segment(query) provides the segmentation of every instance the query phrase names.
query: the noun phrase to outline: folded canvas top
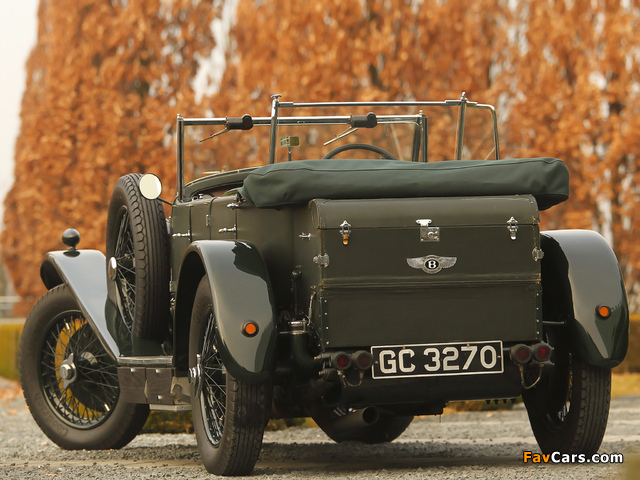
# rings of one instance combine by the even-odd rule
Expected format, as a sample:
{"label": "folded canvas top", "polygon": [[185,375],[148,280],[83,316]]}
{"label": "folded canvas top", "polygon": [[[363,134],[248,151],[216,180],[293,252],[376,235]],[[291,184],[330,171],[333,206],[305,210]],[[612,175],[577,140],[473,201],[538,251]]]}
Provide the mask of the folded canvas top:
{"label": "folded canvas top", "polygon": [[239,193],[258,207],[277,207],[305,203],[315,198],[334,199],[399,198],[424,197],[483,196],[530,194],[536,198],[539,210],[543,210],[566,200],[569,195],[569,176],[567,167],[561,160],[554,158],[527,158],[484,161],[449,161],[425,163],[370,159],[338,159],[306,160],[267,165],[253,170],[245,179]]}

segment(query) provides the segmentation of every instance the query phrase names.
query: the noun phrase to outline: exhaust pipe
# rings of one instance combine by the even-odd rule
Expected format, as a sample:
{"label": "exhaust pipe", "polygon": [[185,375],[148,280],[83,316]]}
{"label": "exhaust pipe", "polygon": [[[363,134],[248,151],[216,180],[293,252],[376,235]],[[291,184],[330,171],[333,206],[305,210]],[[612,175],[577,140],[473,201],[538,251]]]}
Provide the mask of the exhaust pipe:
{"label": "exhaust pipe", "polygon": [[359,429],[366,426],[375,424],[379,419],[379,412],[377,408],[373,407],[366,407],[347,414],[337,419],[333,422],[333,429],[337,432],[344,433]]}
{"label": "exhaust pipe", "polygon": [[307,372],[318,370],[319,366],[319,362],[317,362],[309,351],[307,344],[308,342],[308,338],[307,334],[295,332],[291,336],[291,351],[294,359],[300,370]]}

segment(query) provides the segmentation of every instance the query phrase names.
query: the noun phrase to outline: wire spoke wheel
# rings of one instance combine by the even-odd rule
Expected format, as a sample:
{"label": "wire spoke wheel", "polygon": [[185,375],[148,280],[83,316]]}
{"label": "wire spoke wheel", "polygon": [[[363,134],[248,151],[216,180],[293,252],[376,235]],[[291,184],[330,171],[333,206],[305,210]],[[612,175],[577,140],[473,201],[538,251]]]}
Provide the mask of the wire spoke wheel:
{"label": "wire spoke wheel", "polygon": [[529,418],[532,430],[543,453],[561,452],[566,453],[581,453],[588,455],[596,453],[600,447],[607,425],[611,393],[611,369],[593,366],[581,360],[574,355],[566,353],[559,353],[552,359],[556,365],[555,370],[532,389],[523,391],[523,397]]}
{"label": "wire spoke wheel", "polygon": [[192,409],[194,428],[202,461],[208,471],[217,475],[248,475],[253,469],[259,455],[270,405],[270,381],[250,383],[234,378],[225,367],[221,350],[223,344],[215,316],[208,277],[204,276],[196,291],[192,314],[189,341],[189,359]]}
{"label": "wire spoke wheel", "polygon": [[115,281],[118,293],[119,305],[125,324],[130,331],[132,330],[135,310],[136,298],[135,252],[128,210],[124,206],[120,209],[119,216],[117,234],[114,253],[113,257],[118,265],[115,271]]}
{"label": "wire spoke wheel", "polygon": [[44,339],[41,361],[41,371],[45,396],[55,414],[64,422],[76,428],[92,428],[104,421],[114,409],[119,395],[119,387],[115,362],[106,353],[90,326],[79,312],[65,312],[54,320]]}
{"label": "wire spoke wheel", "polygon": [[201,404],[203,417],[206,418],[205,427],[208,438],[213,446],[219,447],[222,438],[226,413],[226,377],[224,369],[215,341],[215,323],[211,312],[208,319],[204,337],[201,358],[202,380],[202,397]]}
{"label": "wire spoke wheel", "polygon": [[148,416],[149,406],[127,403],[121,399],[116,361],[107,351],[91,325],[83,315],[74,297],[68,287],[62,284],[47,292],[36,304],[26,319],[20,343],[19,362],[20,379],[27,404],[37,424],[50,439],[63,448],[70,449],[109,449],[120,448],[130,442],[141,430]]}
{"label": "wire spoke wheel", "polygon": [[[568,420],[571,409],[573,377],[571,362],[568,363],[568,382],[566,399],[558,410],[544,413],[542,419],[549,431],[556,433],[559,433]],[[579,408],[577,404],[575,408]]]}

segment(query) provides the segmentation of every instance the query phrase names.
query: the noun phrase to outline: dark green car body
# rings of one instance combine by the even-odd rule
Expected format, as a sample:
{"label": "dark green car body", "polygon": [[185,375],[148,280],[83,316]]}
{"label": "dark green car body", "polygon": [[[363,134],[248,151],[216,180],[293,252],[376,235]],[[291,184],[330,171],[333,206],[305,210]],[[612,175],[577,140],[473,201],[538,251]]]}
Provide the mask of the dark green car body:
{"label": "dark green car body", "polygon": [[[189,355],[195,293],[202,279],[208,278],[217,338],[216,349],[228,374],[245,384],[270,384],[273,418],[312,415],[335,440],[359,426],[334,428],[320,412],[359,412],[372,407],[401,416],[441,413],[446,402],[471,399],[509,399],[531,389],[558,408],[566,396],[567,357],[602,370],[617,366],[626,355],[629,325],[626,295],[616,257],[602,236],[589,230],[541,231],[539,212],[568,199],[568,170],[558,158],[500,160],[493,107],[472,103],[465,99],[443,102],[292,104],[274,98],[270,117],[178,119],[177,197],[173,200],[167,229],[170,282],[165,289],[172,305],[165,338],[141,338],[122,325],[122,303],[107,292],[111,279],[88,282],[85,276],[106,260],[99,252],[76,250],[49,253],[42,267],[42,277],[48,288],[66,282],[107,351],[117,363],[122,399],[166,410],[190,409],[193,399],[185,392],[199,392],[202,374]],[[261,130],[267,140],[237,140],[251,168],[203,174],[207,165],[189,163],[190,145],[208,134],[242,135]],[[454,134],[447,137],[436,118],[424,112],[441,108]],[[347,114],[309,114],[314,108],[346,110]],[[305,134],[282,135],[282,129],[310,128]],[[325,136],[317,133],[328,124],[337,128]],[[446,149],[438,148],[444,137],[455,140]],[[481,112],[486,121],[480,124],[470,112]],[[450,151],[450,161],[440,161],[441,151]],[[339,152],[343,149],[362,151],[357,156]],[[345,146],[330,153],[334,140]],[[411,113],[386,113],[398,108]]]}

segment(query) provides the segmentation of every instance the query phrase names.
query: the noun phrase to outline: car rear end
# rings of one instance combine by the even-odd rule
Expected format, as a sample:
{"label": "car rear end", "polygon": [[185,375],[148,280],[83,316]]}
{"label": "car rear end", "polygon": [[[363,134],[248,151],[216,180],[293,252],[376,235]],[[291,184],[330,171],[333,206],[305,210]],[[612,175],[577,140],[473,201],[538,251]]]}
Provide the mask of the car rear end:
{"label": "car rear end", "polygon": [[323,378],[336,380],[330,396],[334,402],[352,405],[388,405],[400,403],[415,413],[426,413],[447,401],[515,397],[521,393],[521,381],[518,365],[511,357],[510,350],[517,345],[536,347],[542,341],[540,247],[537,202],[530,194],[505,196],[368,199],[364,200],[314,200],[294,214],[294,232],[301,231],[294,245],[294,262],[300,272],[297,289],[300,304],[306,299],[309,309],[309,328],[321,351]]}

